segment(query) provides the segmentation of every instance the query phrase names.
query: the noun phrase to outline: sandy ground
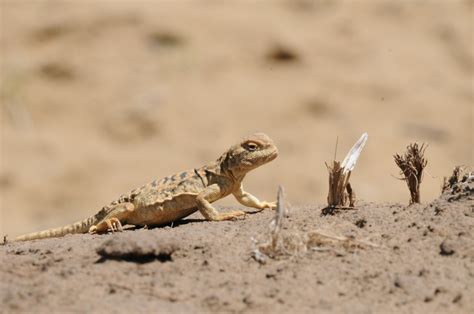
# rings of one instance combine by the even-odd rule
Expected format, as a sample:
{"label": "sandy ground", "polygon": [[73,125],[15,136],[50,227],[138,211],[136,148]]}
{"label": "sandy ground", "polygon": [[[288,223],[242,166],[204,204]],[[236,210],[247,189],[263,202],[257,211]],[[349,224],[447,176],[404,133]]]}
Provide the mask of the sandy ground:
{"label": "sandy ground", "polygon": [[[70,235],[63,238],[9,244],[0,247],[2,259],[0,294],[2,305],[0,312],[86,312],[90,313],[147,312],[174,313],[195,312],[244,313],[342,313],[474,313],[474,177],[459,193],[449,193],[427,205],[413,205],[360,203],[357,210],[349,210],[326,216],[321,215],[321,205],[292,207],[284,221],[279,240],[287,250],[282,250],[272,259],[267,257],[263,264],[252,258],[255,247],[252,237],[262,243],[269,241],[269,223],[274,213],[269,210],[248,216],[243,220],[220,222],[205,222],[197,214],[177,225],[149,230],[128,230],[122,233],[105,235]],[[333,236],[350,238],[352,242],[328,241],[307,243],[306,250],[291,251],[298,239],[303,239],[316,231]]]}
{"label": "sandy ground", "polygon": [[[64,224],[88,216],[119,195],[154,179],[204,164],[216,158],[234,142],[254,131],[264,131],[274,139],[281,153],[278,159],[250,175],[245,182],[248,190],[264,199],[271,199],[280,183],[286,187],[289,200],[294,204],[324,203],[327,191],[327,171],[323,162],[333,160],[335,141],[339,137],[338,160],[342,157],[365,130],[371,136],[351,180],[358,195],[367,201],[407,203],[408,195],[405,185],[393,177],[399,174],[392,157],[412,141],[427,142],[429,163],[422,189],[422,201],[427,203],[439,195],[442,179],[456,164],[473,164],[473,1],[263,1],[252,3],[245,1],[119,1],[42,1],[0,0],[1,72],[1,156],[0,179],[1,216],[0,233],[12,236]],[[229,197],[218,204],[235,207],[236,202]]]}

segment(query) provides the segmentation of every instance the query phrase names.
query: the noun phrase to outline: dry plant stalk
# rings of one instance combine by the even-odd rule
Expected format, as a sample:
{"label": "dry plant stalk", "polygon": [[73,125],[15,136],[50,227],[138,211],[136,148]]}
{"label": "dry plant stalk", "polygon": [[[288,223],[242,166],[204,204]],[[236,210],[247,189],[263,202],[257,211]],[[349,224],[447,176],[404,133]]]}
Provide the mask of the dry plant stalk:
{"label": "dry plant stalk", "polygon": [[332,167],[326,164],[327,168],[329,172],[329,190],[327,200],[329,208],[335,208],[354,207],[355,203],[355,196],[349,182],[351,171],[344,172],[344,168],[341,167],[341,163],[337,161],[333,161]]}
{"label": "dry plant stalk", "polygon": [[283,188],[279,185],[277,196],[277,205],[275,215],[270,224],[271,234],[271,245],[272,251],[276,249],[278,245],[279,236],[285,212],[285,209],[283,203]]}
{"label": "dry plant stalk", "polygon": [[398,154],[394,155],[395,162],[400,169],[403,176],[402,180],[405,180],[409,189],[411,197],[410,204],[416,203],[420,203],[420,187],[423,177],[423,171],[427,164],[427,160],[424,158],[424,154],[427,147],[424,143],[420,146],[416,143],[407,146],[407,150],[403,156]]}
{"label": "dry plant stalk", "polygon": [[[379,246],[367,241],[354,239],[349,237],[332,235],[315,230],[308,233],[286,231],[282,231],[282,226],[286,210],[285,209],[283,195],[283,190],[280,186],[278,191],[276,212],[270,223],[270,230],[269,239],[262,241],[252,238],[254,245],[252,252],[252,257],[257,261],[262,264],[266,263],[267,258],[277,259],[283,257],[288,257],[292,258],[301,256],[309,250],[322,251],[332,251],[336,252],[336,247],[342,247],[347,250],[351,250],[355,248],[362,248],[367,246],[374,247]],[[268,237],[267,233],[264,237]]]}
{"label": "dry plant stalk", "polygon": [[329,190],[327,199],[328,203],[327,209],[344,208],[354,208],[356,198],[352,188],[349,182],[350,176],[353,169],[368,138],[367,133],[364,133],[358,141],[354,145],[347,155],[342,163],[334,160],[332,166],[326,164],[329,174]]}
{"label": "dry plant stalk", "polygon": [[283,188],[280,186],[278,190],[277,201],[277,206],[275,214],[270,223],[270,238],[268,241],[260,242],[253,238],[252,239],[254,243],[254,248],[252,254],[255,260],[262,264],[266,262],[267,257],[274,258],[281,256],[289,256],[293,257],[305,252],[306,250],[306,246],[304,240],[300,234],[293,232],[282,232],[282,224],[286,210],[284,205]]}

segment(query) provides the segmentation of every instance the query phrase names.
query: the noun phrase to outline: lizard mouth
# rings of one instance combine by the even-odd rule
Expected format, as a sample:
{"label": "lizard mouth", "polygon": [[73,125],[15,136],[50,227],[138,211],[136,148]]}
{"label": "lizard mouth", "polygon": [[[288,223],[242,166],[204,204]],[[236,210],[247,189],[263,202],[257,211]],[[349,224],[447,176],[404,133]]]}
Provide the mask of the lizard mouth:
{"label": "lizard mouth", "polygon": [[246,169],[244,170],[247,172],[258,167],[270,162],[271,161],[277,158],[278,154],[278,150],[275,148],[270,148],[260,152],[255,156],[252,156],[251,158],[243,160],[241,163],[241,166]]}
{"label": "lizard mouth", "polygon": [[266,159],[266,162],[268,162],[272,161],[277,158],[278,154],[278,150],[276,149],[274,150],[270,153]]}

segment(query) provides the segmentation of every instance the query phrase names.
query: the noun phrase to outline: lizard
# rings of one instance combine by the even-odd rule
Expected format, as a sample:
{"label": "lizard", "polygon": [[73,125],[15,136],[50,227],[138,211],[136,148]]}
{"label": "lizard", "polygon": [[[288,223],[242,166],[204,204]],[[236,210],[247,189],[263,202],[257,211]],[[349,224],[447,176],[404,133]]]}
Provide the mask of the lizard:
{"label": "lizard", "polygon": [[96,214],[78,222],[61,227],[23,235],[14,239],[14,241],[23,241],[56,237],[61,237],[67,234],[86,233],[96,234],[109,232],[122,231],[125,224],[140,226],[155,226],[164,225],[177,221],[198,211],[203,215],[206,220],[213,221],[231,220],[237,217],[245,215],[245,211],[237,210],[220,213],[210,204],[231,194],[243,205],[261,210],[268,208],[275,209],[276,202],[261,201],[256,197],[244,190],[242,182],[248,172],[275,159],[278,155],[278,150],[273,141],[265,133],[255,133],[232,146],[216,160],[202,167],[186,171],[154,181],[121,196],[104,207]]}

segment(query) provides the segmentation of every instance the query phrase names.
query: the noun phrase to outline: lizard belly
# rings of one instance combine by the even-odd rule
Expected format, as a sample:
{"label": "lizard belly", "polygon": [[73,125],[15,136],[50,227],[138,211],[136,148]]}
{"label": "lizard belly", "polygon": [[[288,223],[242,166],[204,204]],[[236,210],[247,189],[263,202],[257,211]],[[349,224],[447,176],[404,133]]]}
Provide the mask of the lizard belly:
{"label": "lizard belly", "polygon": [[177,196],[172,199],[162,202],[145,206],[139,206],[127,219],[127,223],[138,225],[161,225],[170,223],[181,219],[192,214],[198,210],[196,206],[196,195],[185,194]]}

